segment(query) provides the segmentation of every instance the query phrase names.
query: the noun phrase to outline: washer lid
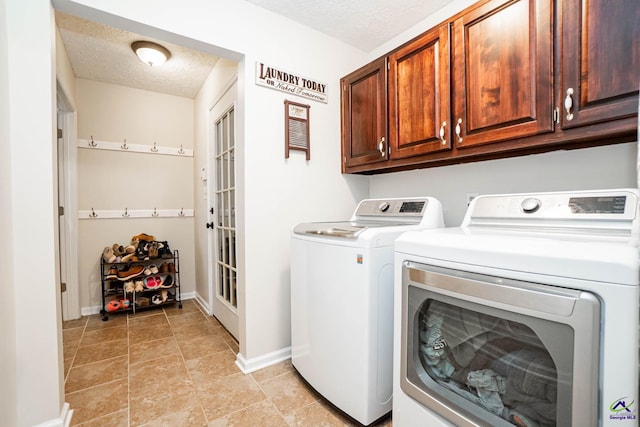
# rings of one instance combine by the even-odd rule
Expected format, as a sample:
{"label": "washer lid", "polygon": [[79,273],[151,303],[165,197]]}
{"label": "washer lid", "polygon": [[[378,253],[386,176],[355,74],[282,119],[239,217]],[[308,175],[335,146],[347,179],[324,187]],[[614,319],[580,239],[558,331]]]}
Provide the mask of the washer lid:
{"label": "washer lid", "polygon": [[323,222],[303,223],[296,226],[293,230],[294,234],[304,234],[311,235],[330,236],[340,238],[356,239],[362,233],[368,229],[384,227],[401,226],[412,225],[405,222],[373,221],[345,221],[341,222]]}

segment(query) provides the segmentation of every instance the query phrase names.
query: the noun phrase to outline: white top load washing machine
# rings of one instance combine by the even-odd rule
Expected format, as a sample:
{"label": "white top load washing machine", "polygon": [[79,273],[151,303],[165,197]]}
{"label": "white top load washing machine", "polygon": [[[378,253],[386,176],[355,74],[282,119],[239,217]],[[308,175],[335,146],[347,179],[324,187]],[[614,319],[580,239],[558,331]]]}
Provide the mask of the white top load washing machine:
{"label": "white top load washing machine", "polygon": [[441,203],[437,199],[428,197],[397,199],[369,199],[360,201],[350,221],[337,222],[303,223],[293,228],[291,238],[291,288],[292,364],[312,387],[341,410],[366,426],[391,411],[392,381],[393,277],[393,247],[395,238],[404,231],[444,226]]}
{"label": "white top load washing machine", "polygon": [[460,227],[405,233],[396,240],[396,247],[393,426],[398,427],[433,426],[565,426],[638,426],[639,281],[640,277],[638,189],[606,190],[481,196],[473,200]]}

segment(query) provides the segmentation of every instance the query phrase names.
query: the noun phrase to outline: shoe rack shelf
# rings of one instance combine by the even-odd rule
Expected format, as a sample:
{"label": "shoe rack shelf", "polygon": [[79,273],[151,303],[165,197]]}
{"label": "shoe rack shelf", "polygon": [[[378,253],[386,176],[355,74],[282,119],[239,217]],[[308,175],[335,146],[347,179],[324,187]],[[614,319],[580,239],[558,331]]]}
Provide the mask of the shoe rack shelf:
{"label": "shoe rack shelf", "polygon": [[101,255],[100,264],[102,307],[100,312],[103,321],[107,321],[110,315],[119,313],[136,312],[174,304],[178,304],[178,308],[182,308],[180,284],[179,251],[175,249],[170,257],[152,258],[130,262],[106,262]]}

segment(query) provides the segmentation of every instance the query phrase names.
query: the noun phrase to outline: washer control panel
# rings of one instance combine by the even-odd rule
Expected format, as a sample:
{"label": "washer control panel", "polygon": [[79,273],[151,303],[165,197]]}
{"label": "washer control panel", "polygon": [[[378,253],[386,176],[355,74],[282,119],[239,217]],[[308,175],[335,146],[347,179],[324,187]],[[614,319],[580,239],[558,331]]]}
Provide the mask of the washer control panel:
{"label": "washer control panel", "polygon": [[361,201],[356,210],[355,216],[361,218],[366,217],[369,219],[376,219],[372,217],[382,218],[391,216],[396,217],[422,217],[426,209],[429,200],[423,197],[418,199],[383,199],[379,200],[367,199]]}

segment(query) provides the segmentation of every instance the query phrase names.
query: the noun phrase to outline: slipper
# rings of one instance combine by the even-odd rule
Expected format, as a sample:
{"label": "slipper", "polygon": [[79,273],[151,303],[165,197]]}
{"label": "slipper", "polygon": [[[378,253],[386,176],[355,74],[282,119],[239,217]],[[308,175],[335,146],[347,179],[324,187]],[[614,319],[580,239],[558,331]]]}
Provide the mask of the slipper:
{"label": "slipper", "polygon": [[112,249],[115,255],[117,256],[121,256],[125,254],[124,248],[123,246],[116,243],[115,243],[112,245]]}
{"label": "slipper", "polygon": [[121,303],[119,300],[111,300],[113,301],[109,301],[106,305],[106,309],[108,312],[112,312],[120,310],[122,308]]}
{"label": "slipper", "polygon": [[162,288],[171,288],[173,285],[173,277],[170,275],[166,275],[160,286]]}
{"label": "slipper", "polygon": [[112,263],[116,261],[116,257],[113,251],[113,248],[109,247],[105,247],[103,251],[103,260],[107,263]]}
{"label": "slipper", "polygon": [[118,277],[118,270],[116,266],[111,266],[108,271],[106,277],[106,279],[117,279]]}
{"label": "slipper", "polygon": [[135,283],[135,292],[143,292],[144,290],[144,282],[141,280],[137,280],[133,283]]}
{"label": "slipper", "polygon": [[134,282],[132,281],[128,281],[124,283],[124,292],[127,293],[133,293],[135,289]]}
{"label": "slipper", "polygon": [[160,280],[156,281],[156,278],[150,276],[149,278],[148,276],[145,282],[145,285],[147,289],[154,289],[158,287],[161,282]]}
{"label": "slipper", "polygon": [[151,301],[153,304],[158,305],[162,303],[163,302],[162,297],[159,293],[157,293],[152,296]]}
{"label": "slipper", "polygon": [[146,241],[148,242],[153,241],[155,240],[154,236],[146,234],[147,233],[142,233],[132,237],[131,241],[136,241],[134,240],[142,241]]}
{"label": "slipper", "polygon": [[145,267],[141,265],[133,265],[131,266],[127,266],[117,273],[118,280],[122,281],[126,281],[141,275]]}

